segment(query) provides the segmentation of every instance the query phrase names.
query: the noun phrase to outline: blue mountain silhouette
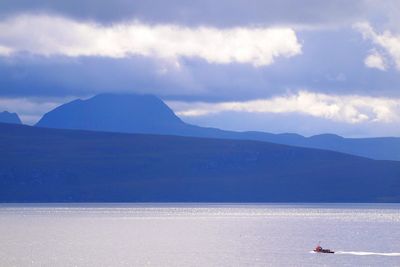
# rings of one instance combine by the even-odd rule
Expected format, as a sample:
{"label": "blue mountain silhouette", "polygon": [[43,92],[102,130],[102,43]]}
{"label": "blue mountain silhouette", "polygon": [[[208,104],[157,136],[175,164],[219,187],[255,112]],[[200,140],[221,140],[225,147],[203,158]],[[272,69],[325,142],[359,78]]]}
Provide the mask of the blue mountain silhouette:
{"label": "blue mountain silhouette", "polygon": [[5,123],[22,124],[22,123],[19,117],[16,113],[11,113],[7,111],[2,111],[4,112],[0,112],[0,122]]}
{"label": "blue mountain silhouette", "polygon": [[306,137],[296,134],[275,134],[260,132],[243,132],[227,131],[214,128],[209,128],[192,125],[186,123],[176,116],[172,110],[160,99],[152,95],[122,94],[101,94],[86,100],[77,100],[64,104],[45,114],[35,126],[65,129],[76,129],[111,132],[165,134],[185,136],[218,138],[263,141],[296,146],[331,150],[375,159],[390,160],[400,160],[400,138],[391,137],[371,138],[345,138],[331,134],[323,134],[310,137]]}

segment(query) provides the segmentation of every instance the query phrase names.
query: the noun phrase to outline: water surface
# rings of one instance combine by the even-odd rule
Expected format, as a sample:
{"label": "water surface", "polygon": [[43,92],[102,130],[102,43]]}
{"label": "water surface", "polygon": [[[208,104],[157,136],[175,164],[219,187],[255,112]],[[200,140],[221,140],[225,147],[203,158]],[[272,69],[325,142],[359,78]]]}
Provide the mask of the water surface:
{"label": "water surface", "polygon": [[[257,205],[219,204],[108,204],[18,205],[2,204],[0,208],[0,266],[400,266],[400,205],[394,204],[381,205],[367,204],[322,204],[318,205],[300,204],[261,204]],[[322,245],[339,252],[335,254],[309,253],[319,240]]]}

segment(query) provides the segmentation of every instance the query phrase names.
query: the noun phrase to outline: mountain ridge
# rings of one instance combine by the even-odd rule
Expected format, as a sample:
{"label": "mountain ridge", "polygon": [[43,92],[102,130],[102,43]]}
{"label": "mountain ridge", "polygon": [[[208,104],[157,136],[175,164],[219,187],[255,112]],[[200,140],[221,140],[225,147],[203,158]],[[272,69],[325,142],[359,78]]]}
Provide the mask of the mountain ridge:
{"label": "mountain ridge", "polygon": [[35,126],[54,128],[73,129],[133,133],[168,134],[173,135],[230,139],[263,141],[296,146],[331,150],[375,159],[392,160],[400,160],[400,138],[394,137],[359,138],[346,138],[332,134],[323,134],[307,137],[291,133],[275,134],[255,131],[237,132],[208,127],[202,127],[186,123],[182,120],[160,99],[152,95],[122,94],[101,94],[86,100],[74,101],[64,104],[45,114]]}

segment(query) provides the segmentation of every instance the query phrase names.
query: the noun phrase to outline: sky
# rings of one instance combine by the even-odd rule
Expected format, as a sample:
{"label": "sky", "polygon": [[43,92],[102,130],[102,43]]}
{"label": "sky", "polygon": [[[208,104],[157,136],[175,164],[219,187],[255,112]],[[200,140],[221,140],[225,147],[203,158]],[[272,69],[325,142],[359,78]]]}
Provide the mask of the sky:
{"label": "sky", "polygon": [[187,123],[239,131],[254,130],[277,133],[294,132],[308,136],[323,133],[333,133],[349,137],[400,136],[400,0],[343,0],[331,1],[307,0],[299,1],[277,0],[164,1],[160,0],[134,1],[119,0],[103,1],[1,0],[0,5],[0,109],[18,113],[24,123],[32,125],[45,113],[59,105],[77,98],[87,98],[103,92],[126,93],[147,93],[159,96]]}

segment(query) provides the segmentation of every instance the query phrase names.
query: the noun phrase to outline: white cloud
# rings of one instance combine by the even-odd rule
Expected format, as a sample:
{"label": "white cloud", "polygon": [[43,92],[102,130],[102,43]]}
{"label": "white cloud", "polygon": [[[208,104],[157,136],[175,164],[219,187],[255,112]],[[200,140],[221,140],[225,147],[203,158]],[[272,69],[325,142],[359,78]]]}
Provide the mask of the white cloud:
{"label": "white cloud", "polygon": [[367,67],[371,68],[375,68],[384,71],[386,70],[386,66],[385,61],[382,55],[377,52],[372,52],[365,58],[364,63]]}
{"label": "white cloud", "polygon": [[381,34],[378,34],[372,27],[369,23],[363,22],[365,23],[359,23],[355,25],[355,28],[359,30],[362,34],[364,38],[370,40],[375,44],[385,51],[387,56],[392,59],[397,69],[400,70],[400,35],[394,35],[389,31],[385,31]]}
{"label": "white cloud", "polygon": [[371,122],[382,122],[387,123],[400,121],[400,99],[378,98],[354,95],[340,96],[330,95],[305,91],[301,91],[296,94],[292,94],[257,100],[240,102],[225,102],[215,103],[195,102],[195,103],[171,101],[167,102],[172,109],[176,111],[178,115],[185,117],[196,116],[201,116],[228,111],[262,113],[299,113],[324,118],[330,120],[354,124],[354,123]]}
{"label": "white cloud", "polygon": [[8,56],[13,52],[11,48],[0,45],[0,56]]}
{"label": "white cloud", "polygon": [[286,27],[279,28],[245,27],[226,28],[222,29],[210,27],[195,27],[191,28],[177,25],[168,24],[150,25],[135,21],[128,23],[120,23],[107,26],[94,23],[75,21],[67,18],[43,15],[22,15],[0,21],[0,54],[2,50],[10,52],[26,51],[47,56],[58,54],[74,57],[79,56],[101,56],[118,58],[133,55],[138,55],[176,60],[181,57],[196,57],[201,58],[211,63],[225,64],[234,62],[239,63],[248,63],[258,67],[272,64],[277,57],[290,57],[301,53],[301,46],[293,29]]}

